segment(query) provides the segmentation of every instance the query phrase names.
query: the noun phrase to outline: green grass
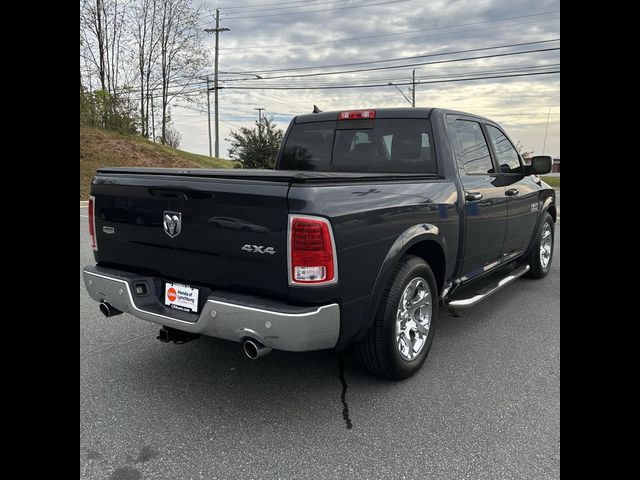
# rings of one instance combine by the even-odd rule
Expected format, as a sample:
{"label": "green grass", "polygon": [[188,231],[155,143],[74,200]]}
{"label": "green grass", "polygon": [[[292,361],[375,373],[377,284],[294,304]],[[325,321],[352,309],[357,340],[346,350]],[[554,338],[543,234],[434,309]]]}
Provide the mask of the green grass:
{"label": "green grass", "polygon": [[152,148],[154,148],[157,152],[185,160],[191,161],[203,168],[232,168],[234,163],[230,160],[207,156],[184,151],[163,145],[151,142],[143,138],[138,138],[143,142],[150,143]]}
{"label": "green grass", "polygon": [[540,178],[552,187],[556,188],[560,188],[560,177],[545,176],[541,176]]}
{"label": "green grass", "polygon": [[97,128],[80,127],[80,200],[87,200],[90,192],[90,183],[98,168],[105,167],[149,167],[204,168],[233,168],[233,161],[196,154],[157,144],[139,136],[122,134]]}

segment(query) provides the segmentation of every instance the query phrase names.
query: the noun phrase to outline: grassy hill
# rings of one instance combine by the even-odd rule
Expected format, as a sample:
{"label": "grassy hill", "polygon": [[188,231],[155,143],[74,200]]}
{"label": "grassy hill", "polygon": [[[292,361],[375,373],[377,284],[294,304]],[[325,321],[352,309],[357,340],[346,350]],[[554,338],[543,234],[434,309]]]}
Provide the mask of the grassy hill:
{"label": "grassy hill", "polygon": [[138,136],[124,135],[110,131],[88,127],[80,127],[80,200],[87,200],[90,192],[90,183],[98,167],[173,167],[196,168],[233,168],[233,161],[194,154],[158,144]]}

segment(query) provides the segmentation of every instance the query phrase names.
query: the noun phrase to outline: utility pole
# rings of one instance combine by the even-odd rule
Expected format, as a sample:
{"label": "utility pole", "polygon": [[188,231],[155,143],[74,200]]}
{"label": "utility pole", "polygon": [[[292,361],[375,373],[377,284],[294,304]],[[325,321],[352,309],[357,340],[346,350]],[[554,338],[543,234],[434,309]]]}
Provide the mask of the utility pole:
{"label": "utility pole", "polygon": [[215,156],[219,158],[219,130],[218,107],[218,92],[219,88],[218,83],[218,69],[219,47],[219,33],[225,31],[229,31],[229,28],[220,28],[220,16],[219,9],[216,9],[216,29],[205,29],[204,31],[208,33],[215,33],[215,53],[214,88],[214,111],[215,133]]}
{"label": "utility pole", "polygon": [[208,129],[209,151],[209,156],[212,157],[212,149],[211,128],[210,105],[210,93],[209,78],[207,75],[206,79],[207,83],[207,107],[208,125]]}
{"label": "utility pole", "polygon": [[394,83],[390,82],[386,85],[393,86],[402,94],[402,95],[408,103],[410,103],[415,109],[415,90],[416,86],[415,77],[415,70],[414,68],[411,83],[412,87],[409,87],[409,91],[411,94],[411,98],[406,95],[404,91],[398,87],[399,86]]}
{"label": "utility pole", "polygon": [[415,74],[415,69],[413,69],[412,80],[412,107],[415,108],[415,95],[416,91]]}
{"label": "utility pole", "polygon": [[549,107],[548,112],[547,122],[546,124],[544,140],[543,147],[542,155],[544,155],[546,146],[547,135],[549,122],[550,113],[550,109]]}
{"label": "utility pole", "polygon": [[259,140],[261,144],[262,137],[262,133],[261,118],[262,118],[261,111],[266,109],[264,108],[260,107],[254,109],[258,111],[258,126]]}

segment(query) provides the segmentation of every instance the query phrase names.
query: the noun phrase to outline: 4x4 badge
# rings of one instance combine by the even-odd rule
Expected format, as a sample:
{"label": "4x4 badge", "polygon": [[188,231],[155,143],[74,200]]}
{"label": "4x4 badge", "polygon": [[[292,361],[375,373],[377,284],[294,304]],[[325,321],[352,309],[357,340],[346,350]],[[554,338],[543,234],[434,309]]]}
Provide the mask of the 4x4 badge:
{"label": "4x4 badge", "polygon": [[166,234],[173,238],[181,233],[181,212],[164,211],[163,218],[163,222],[164,230]]}

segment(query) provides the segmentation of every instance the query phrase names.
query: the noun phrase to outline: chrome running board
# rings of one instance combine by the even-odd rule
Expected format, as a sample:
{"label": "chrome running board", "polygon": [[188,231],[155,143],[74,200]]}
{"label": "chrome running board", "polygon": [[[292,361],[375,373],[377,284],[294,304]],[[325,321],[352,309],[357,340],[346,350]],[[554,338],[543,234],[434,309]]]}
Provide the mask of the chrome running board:
{"label": "chrome running board", "polygon": [[530,266],[526,265],[514,270],[507,276],[503,278],[498,282],[488,286],[476,292],[474,296],[467,298],[448,301],[447,306],[454,309],[461,309],[470,308],[520,277],[530,270]]}

